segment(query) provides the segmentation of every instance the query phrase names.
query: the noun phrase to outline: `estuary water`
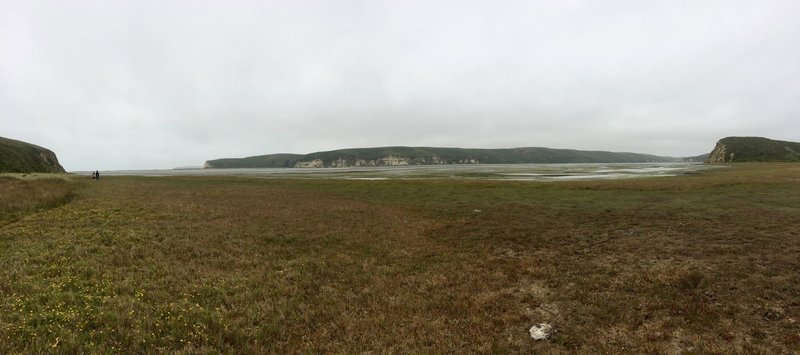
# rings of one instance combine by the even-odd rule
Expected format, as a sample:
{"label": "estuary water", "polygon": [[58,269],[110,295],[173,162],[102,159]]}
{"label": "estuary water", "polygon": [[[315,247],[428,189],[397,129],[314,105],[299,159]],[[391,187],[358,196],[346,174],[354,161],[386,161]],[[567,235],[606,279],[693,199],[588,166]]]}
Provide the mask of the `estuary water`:
{"label": "estuary water", "polygon": [[[472,179],[495,180],[537,181],[591,180],[673,176],[697,174],[713,167],[699,163],[582,163],[580,164],[500,164],[401,166],[379,167],[321,168],[274,168],[252,169],[180,169],[158,170],[127,170],[101,171],[101,176],[249,176],[255,177],[288,178],[371,180],[404,179]],[[90,172],[73,172],[73,173],[90,175]]]}

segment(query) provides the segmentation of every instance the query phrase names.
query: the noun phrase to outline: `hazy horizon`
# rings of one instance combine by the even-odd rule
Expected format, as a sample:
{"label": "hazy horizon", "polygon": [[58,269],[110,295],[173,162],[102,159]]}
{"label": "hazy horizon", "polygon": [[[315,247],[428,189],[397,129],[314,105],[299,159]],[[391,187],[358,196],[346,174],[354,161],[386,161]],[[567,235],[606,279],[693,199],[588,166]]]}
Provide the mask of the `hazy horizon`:
{"label": "hazy horizon", "polygon": [[728,136],[757,136],[790,141],[800,141],[800,21],[796,21],[800,1],[655,1],[641,2],[617,1],[457,1],[401,2],[379,1],[232,1],[79,1],[69,2],[0,0],[0,135],[52,149],[67,170],[163,169],[202,165],[205,160],[283,153],[305,153],[357,147],[406,146],[477,148],[539,147],[624,152],[683,157],[709,153],[719,139]]}

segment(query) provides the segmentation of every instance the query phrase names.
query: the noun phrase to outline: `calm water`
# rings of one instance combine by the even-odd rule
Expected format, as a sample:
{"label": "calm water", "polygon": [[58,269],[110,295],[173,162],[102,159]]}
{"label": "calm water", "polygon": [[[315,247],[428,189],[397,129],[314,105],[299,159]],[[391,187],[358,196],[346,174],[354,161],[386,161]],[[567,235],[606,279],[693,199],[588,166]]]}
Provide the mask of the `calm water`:
{"label": "calm water", "polygon": [[[527,164],[455,165],[337,168],[278,168],[256,169],[193,169],[101,171],[101,176],[120,176],[124,175],[141,176],[240,176],[348,179],[361,180],[410,179],[474,179],[507,180],[557,181],[566,180],[619,179],[652,176],[671,176],[693,174],[712,167],[698,163],[634,163],[600,164]],[[89,176],[91,172],[74,172]]]}

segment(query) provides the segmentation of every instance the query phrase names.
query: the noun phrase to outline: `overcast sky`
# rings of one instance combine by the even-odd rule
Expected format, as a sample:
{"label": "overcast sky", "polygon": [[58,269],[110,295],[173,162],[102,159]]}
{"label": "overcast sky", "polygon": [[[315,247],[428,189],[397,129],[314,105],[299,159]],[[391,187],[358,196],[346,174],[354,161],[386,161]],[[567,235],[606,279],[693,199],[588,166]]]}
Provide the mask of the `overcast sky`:
{"label": "overcast sky", "polygon": [[731,135],[753,135],[800,142],[800,1],[562,1],[343,1],[142,1],[36,1],[0,0],[0,136],[27,141],[54,150],[66,170],[168,168],[203,164],[208,159],[286,152],[301,153],[342,148],[397,145],[487,148],[534,146],[637,152],[681,157],[709,152],[719,138]]}

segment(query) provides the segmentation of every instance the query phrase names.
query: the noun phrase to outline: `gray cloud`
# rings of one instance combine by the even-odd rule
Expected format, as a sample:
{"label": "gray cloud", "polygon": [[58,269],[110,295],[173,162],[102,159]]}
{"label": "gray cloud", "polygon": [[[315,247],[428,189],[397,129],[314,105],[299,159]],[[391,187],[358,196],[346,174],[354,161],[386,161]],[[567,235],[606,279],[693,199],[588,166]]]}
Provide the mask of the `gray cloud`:
{"label": "gray cloud", "polygon": [[200,164],[207,159],[284,152],[304,152],[359,146],[404,145],[483,147],[541,146],[638,152],[679,156],[708,152],[718,138],[729,135],[758,135],[800,141],[800,125],[796,124],[800,99],[800,3],[793,1],[424,1],[233,1],[0,1],[0,135],[28,141],[54,149],[68,170],[92,169],[157,168]]}

